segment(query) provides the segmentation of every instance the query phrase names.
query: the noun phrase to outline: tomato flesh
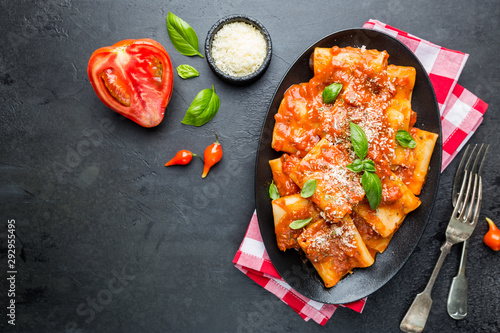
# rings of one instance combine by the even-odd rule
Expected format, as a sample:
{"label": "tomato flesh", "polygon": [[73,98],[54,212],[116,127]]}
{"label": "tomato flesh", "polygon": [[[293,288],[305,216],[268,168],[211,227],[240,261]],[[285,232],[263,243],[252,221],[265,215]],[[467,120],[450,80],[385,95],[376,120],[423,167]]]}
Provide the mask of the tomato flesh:
{"label": "tomato flesh", "polygon": [[120,77],[116,75],[116,71],[112,68],[108,68],[101,73],[101,77],[106,87],[111,95],[119,102],[125,106],[130,106],[130,92],[126,91],[127,87],[122,81]]}
{"label": "tomato flesh", "polygon": [[90,58],[87,71],[92,85],[100,100],[107,106],[126,117],[145,127],[155,127],[163,120],[165,109],[171,97],[173,85],[173,71],[169,56],[165,49],[156,41],[149,39],[139,39],[137,40],[124,40],[110,47],[104,47],[95,51]]}

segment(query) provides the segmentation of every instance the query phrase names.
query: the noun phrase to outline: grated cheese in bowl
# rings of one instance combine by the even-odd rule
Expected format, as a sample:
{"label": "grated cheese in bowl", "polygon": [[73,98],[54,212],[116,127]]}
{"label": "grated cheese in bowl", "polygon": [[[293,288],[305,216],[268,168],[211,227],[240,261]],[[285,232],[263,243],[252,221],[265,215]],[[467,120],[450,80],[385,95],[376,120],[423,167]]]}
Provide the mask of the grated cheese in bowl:
{"label": "grated cheese in bowl", "polygon": [[252,25],[241,21],[236,21],[224,25],[215,35],[212,42],[211,54],[217,68],[226,74],[235,77],[242,77],[247,76],[257,71],[264,62],[267,52],[267,43],[262,33]]}

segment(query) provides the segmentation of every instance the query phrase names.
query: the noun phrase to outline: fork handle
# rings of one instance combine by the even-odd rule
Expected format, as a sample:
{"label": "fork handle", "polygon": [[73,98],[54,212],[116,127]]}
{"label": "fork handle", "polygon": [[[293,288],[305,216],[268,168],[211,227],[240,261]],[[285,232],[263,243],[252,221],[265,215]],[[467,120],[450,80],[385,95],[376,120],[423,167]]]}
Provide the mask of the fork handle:
{"label": "fork handle", "polygon": [[430,278],[423,292],[417,295],[402,321],[400,325],[400,329],[405,332],[417,333],[422,331],[424,329],[432,304],[431,292],[444,260],[449,253],[452,245],[453,244],[447,241],[441,246],[441,253]]}
{"label": "fork handle", "polygon": [[452,318],[458,320],[463,319],[467,316],[468,300],[468,282],[465,273],[466,260],[467,252],[469,244],[469,240],[463,241],[462,253],[458,273],[453,279],[450,288],[447,303],[447,309],[448,313]]}
{"label": "fork handle", "polygon": [[463,242],[462,253],[461,255],[459,267],[458,274],[465,275],[466,264],[468,248],[469,246],[469,239],[468,239]]}
{"label": "fork handle", "polygon": [[430,294],[433,287],[436,279],[439,273],[443,263],[446,257],[450,252],[451,248],[453,244],[448,241],[446,241],[441,247],[441,253],[432,273],[432,274],[425,288],[424,292],[428,292],[430,296]]}

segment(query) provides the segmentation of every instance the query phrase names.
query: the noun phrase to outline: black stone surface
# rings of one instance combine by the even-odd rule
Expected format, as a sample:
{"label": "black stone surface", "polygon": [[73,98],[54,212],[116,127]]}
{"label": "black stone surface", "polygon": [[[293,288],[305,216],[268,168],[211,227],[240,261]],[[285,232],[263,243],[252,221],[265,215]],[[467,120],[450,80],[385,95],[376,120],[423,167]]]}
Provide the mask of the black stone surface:
{"label": "black stone surface", "polygon": [[[416,294],[424,288],[439,253],[451,207],[451,186],[458,159],[443,172],[433,215],[414,253],[399,273],[382,288],[370,296],[362,315],[340,307],[325,327],[301,319],[294,311],[235,269],[231,261],[243,237],[254,208],[254,164],[260,129],[277,83],[297,56],[318,39],[340,29],[359,27],[372,17],[443,46],[471,54],[458,82],[490,105],[482,124],[470,141],[494,144],[484,171],[484,198],[480,223],[472,238],[468,260],[469,314],[462,322],[451,319],[446,312],[447,292],[458,267],[460,246],[453,247],[432,292],[434,301],[426,332],[500,332],[500,254],[484,246],[481,239],[487,229],[485,215],[500,224],[498,190],[500,179],[498,173],[500,65],[498,59],[500,6],[498,1],[411,1],[316,2],[292,1],[85,1],[57,0],[35,1],[0,1],[0,220],[0,332],[10,332],[398,332],[400,322]],[[175,76],[173,96],[161,126],[147,130],[107,109],[98,99],[88,81],[85,67],[93,50],[124,39],[145,37],[159,41],[169,52],[174,66],[189,64],[200,70],[200,77],[185,81]],[[267,28],[273,41],[273,59],[265,75],[251,86],[237,87],[221,82],[210,70],[204,58],[182,56],[171,46],[164,21],[169,10],[181,17],[197,31],[201,46],[208,30],[218,19],[231,14],[244,14],[256,18]],[[200,162],[195,160],[189,166],[166,168],[162,165],[180,148],[200,152],[213,141],[212,129],[218,132],[224,149],[224,159],[202,180]],[[211,122],[199,129],[179,123],[197,92],[214,84],[221,99],[221,110]],[[16,327],[7,324],[7,220],[16,220]]]}

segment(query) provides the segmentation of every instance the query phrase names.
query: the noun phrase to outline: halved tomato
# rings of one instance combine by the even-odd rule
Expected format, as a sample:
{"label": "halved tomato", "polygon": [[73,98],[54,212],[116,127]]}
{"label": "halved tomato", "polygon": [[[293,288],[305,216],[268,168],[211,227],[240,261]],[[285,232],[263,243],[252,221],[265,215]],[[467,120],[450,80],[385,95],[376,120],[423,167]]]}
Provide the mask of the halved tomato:
{"label": "halved tomato", "polygon": [[161,44],[151,39],[127,39],[119,42],[109,47],[103,47],[95,51],[90,58],[87,71],[91,83],[99,99],[108,107],[144,127],[155,127],[163,120],[165,109],[172,95],[173,83],[173,74],[172,65],[168,54]]}

